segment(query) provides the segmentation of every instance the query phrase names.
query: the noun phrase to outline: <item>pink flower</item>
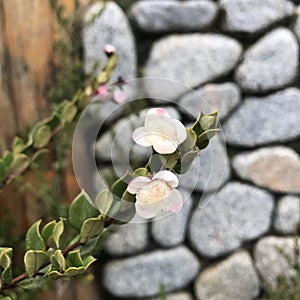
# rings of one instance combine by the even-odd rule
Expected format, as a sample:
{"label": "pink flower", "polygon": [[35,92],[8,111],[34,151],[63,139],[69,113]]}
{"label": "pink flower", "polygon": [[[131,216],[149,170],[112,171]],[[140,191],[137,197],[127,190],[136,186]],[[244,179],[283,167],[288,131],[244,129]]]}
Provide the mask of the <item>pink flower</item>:
{"label": "pink flower", "polygon": [[107,85],[101,84],[98,88],[95,93],[98,97],[101,100],[99,101],[105,102],[107,99],[109,95],[109,92],[106,86]]}
{"label": "pink flower", "polygon": [[114,54],[116,51],[115,47],[113,45],[107,44],[104,48],[104,50],[106,54],[108,57]]}
{"label": "pink flower", "polygon": [[152,146],[157,153],[164,154],[168,154],[173,153],[182,142],[186,139],[187,135],[186,130],[184,126],[180,121],[175,119],[171,119],[170,115],[162,108],[153,108],[148,111],[146,115],[145,122],[145,126],[138,128],[133,132],[132,137],[135,142],[140,145],[145,147]]}
{"label": "pink flower", "polygon": [[119,89],[115,89],[113,93],[113,98],[116,103],[121,104],[125,102],[126,100],[126,96],[124,92],[123,91]]}
{"label": "pink flower", "polygon": [[137,213],[141,216],[145,218],[151,218],[155,216],[161,212],[177,212],[181,210],[183,204],[183,200],[181,195],[179,191],[175,189],[178,185],[178,179],[176,175],[169,171],[165,170],[157,173],[151,179],[147,177],[140,176],[135,178],[129,182],[127,189],[128,192],[132,194],[136,194],[136,201],[135,205]]}

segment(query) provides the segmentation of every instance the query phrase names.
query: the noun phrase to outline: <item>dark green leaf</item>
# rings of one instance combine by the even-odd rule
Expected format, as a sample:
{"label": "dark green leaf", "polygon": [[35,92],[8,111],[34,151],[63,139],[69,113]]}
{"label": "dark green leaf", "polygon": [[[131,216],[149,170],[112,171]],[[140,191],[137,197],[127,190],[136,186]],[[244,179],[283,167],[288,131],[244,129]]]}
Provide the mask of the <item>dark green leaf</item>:
{"label": "dark green leaf", "polygon": [[99,213],[97,209],[91,204],[91,201],[89,197],[85,191],[83,191],[74,199],[69,208],[69,217],[68,219],[70,223],[73,227],[79,231],[80,231],[81,228],[84,221],[90,218],[96,217]]}
{"label": "dark green leaf", "polygon": [[197,156],[198,152],[199,151],[192,151],[188,152],[181,158],[181,162],[174,168],[175,172],[179,174],[182,174],[186,173],[189,169],[192,163]]}
{"label": "dark green leaf", "polygon": [[67,268],[68,267],[80,267],[84,266],[83,263],[83,261],[80,254],[80,250],[78,249],[79,250],[70,251],[67,256],[66,261]]}
{"label": "dark green leaf", "polygon": [[41,235],[44,241],[48,246],[50,242],[51,237],[52,239],[54,227],[56,226],[57,222],[54,220],[50,222],[45,225],[42,230]]}
{"label": "dark green leaf", "polygon": [[209,140],[216,135],[219,131],[219,129],[217,128],[215,129],[211,129],[204,132],[199,136],[197,142],[197,146],[200,148],[198,149],[203,149],[207,147],[209,143]]}
{"label": "dark green leaf", "polygon": [[185,141],[181,144],[179,146],[179,150],[181,153],[185,153],[191,150],[195,147],[197,140],[197,136],[195,132],[190,128],[186,128],[187,133],[187,137]]}
{"label": "dark green leaf", "polygon": [[112,185],[111,191],[114,195],[115,196],[119,199],[121,199],[124,192],[126,191],[129,181],[133,179],[134,177],[133,175],[128,172],[125,172],[127,173],[123,176]]}
{"label": "dark green leaf", "polygon": [[175,153],[169,154],[160,155],[162,164],[167,168],[169,169],[173,169],[178,162],[179,158],[179,154],[178,151],[173,152]]}
{"label": "dark green leaf", "polygon": [[147,177],[149,175],[149,171],[145,168],[139,168],[135,170],[134,173],[135,175],[139,176],[143,176]]}
{"label": "dark green leaf", "polygon": [[40,125],[33,131],[32,135],[34,143],[34,146],[37,148],[42,148],[48,145],[49,142],[52,134],[51,129],[48,125]]}

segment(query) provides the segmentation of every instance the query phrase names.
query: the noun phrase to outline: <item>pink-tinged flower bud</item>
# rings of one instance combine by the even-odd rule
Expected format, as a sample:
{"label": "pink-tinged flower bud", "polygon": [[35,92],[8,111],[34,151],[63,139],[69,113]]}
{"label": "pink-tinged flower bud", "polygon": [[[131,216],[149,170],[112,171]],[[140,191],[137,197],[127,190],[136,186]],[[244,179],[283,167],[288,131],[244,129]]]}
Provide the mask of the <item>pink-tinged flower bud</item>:
{"label": "pink-tinged flower bud", "polygon": [[165,170],[157,173],[151,179],[147,177],[139,176],[130,181],[127,188],[127,191],[132,194],[136,194],[136,201],[135,205],[137,213],[141,216],[145,218],[151,218],[162,212],[176,212],[180,211],[183,205],[183,200],[181,195],[179,191],[175,189],[178,185],[178,179],[176,175],[169,171]]}
{"label": "pink-tinged flower bud", "polygon": [[126,100],[126,96],[124,92],[122,90],[116,89],[113,93],[113,98],[116,103],[121,104],[125,102]]}
{"label": "pink-tinged flower bud", "polygon": [[95,93],[98,97],[100,101],[105,102],[107,99],[109,95],[109,92],[106,86],[107,85],[101,84],[98,88]]}
{"label": "pink-tinged flower bud", "polygon": [[186,139],[187,135],[186,130],[184,126],[180,121],[175,119],[171,119],[170,115],[162,108],[153,108],[148,111],[146,115],[145,122],[145,126],[138,128],[133,132],[132,137],[135,142],[140,145],[145,147],[152,146],[157,153],[164,154],[169,154],[174,152],[182,142]]}
{"label": "pink-tinged flower bud", "polygon": [[112,45],[109,44],[105,46],[104,49],[105,54],[109,57],[113,55],[116,51],[115,47]]}

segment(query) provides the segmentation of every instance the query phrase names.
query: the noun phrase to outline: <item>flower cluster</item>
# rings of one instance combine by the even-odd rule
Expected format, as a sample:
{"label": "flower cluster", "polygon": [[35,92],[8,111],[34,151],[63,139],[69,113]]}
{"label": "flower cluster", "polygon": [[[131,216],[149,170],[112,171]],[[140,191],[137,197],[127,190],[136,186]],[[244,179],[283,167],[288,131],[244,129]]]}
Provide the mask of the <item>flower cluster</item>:
{"label": "flower cluster", "polygon": [[[174,173],[168,170],[162,170],[154,174],[147,176],[140,176],[136,177],[129,182],[127,189],[128,192],[136,195],[136,200],[135,207],[138,214],[145,218],[151,218],[162,212],[177,212],[181,210],[183,204],[183,200],[181,194],[176,188],[178,185],[178,178]],[[148,111],[145,120],[145,126],[138,128],[133,132],[132,137],[135,142],[140,145],[146,147],[152,146],[155,151],[160,154],[171,154],[177,150],[178,146],[186,140],[187,134],[185,127],[180,121],[171,118],[169,114],[162,108],[153,108]]]}

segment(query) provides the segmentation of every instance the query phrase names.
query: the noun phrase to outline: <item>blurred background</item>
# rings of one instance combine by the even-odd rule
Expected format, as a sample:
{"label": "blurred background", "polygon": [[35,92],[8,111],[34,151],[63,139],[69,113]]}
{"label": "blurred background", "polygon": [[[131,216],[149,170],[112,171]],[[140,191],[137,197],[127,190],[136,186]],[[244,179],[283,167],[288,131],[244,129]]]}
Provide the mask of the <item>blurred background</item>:
{"label": "blurred background", "polygon": [[[186,199],[182,212],[162,220],[140,224],[130,224],[113,229],[106,241],[104,248],[97,256],[98,260],[88,276],[71,282],[59,282],[45,291],[31,295],[24,294],[23,299],[148,299],[197,300],[300,299],[300,256],[296,238],[299,234],[300,212],[300,105],[299,72],[300,10],[297,1],[283,0],[121,0],[117,1],[67,0],[0,0],[0,134],[4,141],[2,148],[8,148],[15,134],[24,135],[33,123],[48,115],[52,107],[66,99],[70,99],[105,62],[104,45],[113,44],[119,56],[119,64],[112,81],[121,76],[126,80],[142,77],[157,77],[169,79],[191,88],[168,88],[159,82],[151,88],[164,94],[168,102],[146,99],[140,107],[164,105],[171,115],[188,125],[199,110],[219,110],[221,133],[200,156],[186,176],[182,178],[180,189]],[[4,245],[21,247],[25,230],[37,219],[66,215],[66,206],[79,191],[70,160],[72,127],[54,140],[50,154],[38,165],[28,172],[13,185],[8,186],[0,196],[0,246]],[[111,157],[107,156],[114,137],[113,132],[124,130],[124,143],[130,143],[130,131],[124,129],[124,121],[129,122],[131,115],[120,115],[112,121],[115,130],[102,132],[96,145],[96,156],[100,171],[111,166]],[[119,105],[108,101],[94,116],[95,120],[104,117]],[[96,191],[101,187],[97,175],[88,174],[87,180]],[[19,266],[23,254],[20,249],[15,264]],[[116,156],[114,163],[121,164],[122,153]],[[202,203],[210,203],[200,209]]]}

